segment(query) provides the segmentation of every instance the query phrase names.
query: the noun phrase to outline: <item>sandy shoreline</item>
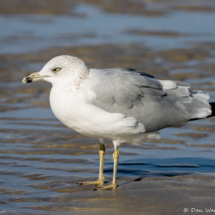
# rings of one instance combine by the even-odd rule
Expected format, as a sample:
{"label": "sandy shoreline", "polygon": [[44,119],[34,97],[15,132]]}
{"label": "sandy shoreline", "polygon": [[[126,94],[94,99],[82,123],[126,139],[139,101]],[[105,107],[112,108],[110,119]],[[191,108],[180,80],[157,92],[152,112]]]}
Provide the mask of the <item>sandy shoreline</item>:
{"label": "sandy shoreline", "polygon": [[[52,199],[52,203],[46,203],[41,205],[24,208],[34,209],[36,213],[22,213],[25,214],[34,214],[40,212],[40,214],[59,214],[63,215],[72,214],[88,214],[92,215],[103,214],[114,214],[118,215],[123,214],[127,215],[131,214],[144,215],[150,215],[165,214],[170,215],[174,214],[178,215],[183,214],[194,214],[198,212],[205,214],[207,209],[213,211],[215,208],[215,174],[198,174],[194,173],[186,175],[181,175],[179,172],[177,176],[167,177],[119,177],[118,182],[119,186],[117,191],[103,191],[101,190],[93,191],[92,186],[79,187],[76,182],[80,180],[80,177],[66,178],[54,177],[50,177],[45,184],[41,183],[37,185],[41,189],[50,189],[61,194],[61,195]],[[14,212],[3,212],[0,214],[19,214],[18,212]],[[18,198],[17,197],[16,202],[28,201],[26,199]],[[87,180],[93,180],[96,178],[87,178]],[[40,199],[36,197],[35,201]],[[41,200],[46,200],[41,197]]]}

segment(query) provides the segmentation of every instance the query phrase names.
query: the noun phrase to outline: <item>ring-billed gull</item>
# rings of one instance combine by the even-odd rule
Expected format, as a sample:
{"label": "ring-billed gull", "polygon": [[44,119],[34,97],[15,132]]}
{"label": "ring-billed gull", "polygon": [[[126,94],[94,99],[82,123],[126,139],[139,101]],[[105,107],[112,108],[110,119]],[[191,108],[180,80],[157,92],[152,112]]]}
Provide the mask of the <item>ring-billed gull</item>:
{"label": "ring-billed gull", "polygon": [[[204,118],[212,114],[211,105],[208,103],[209,95],[199,91],[194,91],[189,89],[190,85],[183,82],[167,80],[157,80],[151,75],[128,68],[96,69],[88,69],[84,62],[78,58],[66,55],[62,55],[52,59],[44,66],[40,72],[30,74],[24,77],[23,83],[30,83],[36,81],[43,80],[52,83],[52,88],[50,94],[50,103],[52,111],[59,120],[68,127],[88,137],[99,138],[100,146],[100,162],[99,177],[97,181],[93,182],[83,182],[78,184],[83,185],[97,185],[97,188],[106,189],[115,189],[117,186],[117,169],[119,154],[118,146],[122,143],[131,143],[138,144],[144,141],[146,133],[154,132],[167,127],[178,127],[186,125],[188,121],[197,118]],[[113,180],[111,185],[104,186],[103,168],[105,151],[105,139],[111,139],[114,145],[115,150],[113,154],[114,165],[113,176]]]}

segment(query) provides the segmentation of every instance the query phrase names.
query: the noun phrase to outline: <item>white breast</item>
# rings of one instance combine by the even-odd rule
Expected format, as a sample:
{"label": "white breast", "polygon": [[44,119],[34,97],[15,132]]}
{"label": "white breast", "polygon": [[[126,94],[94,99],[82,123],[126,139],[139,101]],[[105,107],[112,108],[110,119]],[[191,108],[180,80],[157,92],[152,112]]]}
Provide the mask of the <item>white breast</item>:
{"label": "white breast", "polygon": [[99,133],[103,129],[99,129],[99,126],[92,126],[95,122],[97,114],[95,112],[91,104],[93,99],[96,96],[91,92],[87,91],[83,89],[78,89],[75,87],[65,87],[56,85],[52,87],[50,95],[50,105],[52,110],[54,114],[63,124],[72,129],[83,135],[90,137],[101,137]]}
{"label": "white breast", "polygon": [[64,124],[68,127],[74,130],[83,135],[90,137],[99,138],[103,138],[115,140],[117,139],[118,142],[125,142],[124,137],[142,134],[145,130],[144,126],[140,123],[134,118],[126,116],[120,113],[110,113],[103,110],[93,105],[92,102],[94,95],[91,93],[83,89],[68,88],[64,88],[61,86],[54,86],[51,91],[50,96],[50,102],[52,110],[56,117]]}
{"label": "white breast", "polygon": [[74,88],[70,88],[70,89],[62,87],[63,86],[55,86],[51,88],[50,99],[50,105],[53,112],[56,117],[64,124],[68,127],[81,133],[79,127],[80,122],[82,114],[81,113],[81,108],[82,104],[80,104],[84,102],[84,96],[79,95],[84,93]]}

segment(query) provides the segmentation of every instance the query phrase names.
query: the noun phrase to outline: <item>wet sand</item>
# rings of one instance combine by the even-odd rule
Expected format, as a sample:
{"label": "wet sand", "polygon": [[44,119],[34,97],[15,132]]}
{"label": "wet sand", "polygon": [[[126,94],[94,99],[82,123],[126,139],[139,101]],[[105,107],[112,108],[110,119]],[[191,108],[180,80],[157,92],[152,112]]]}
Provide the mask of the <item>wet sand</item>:
{"label": "wet sand", "polygon": [[[50,190],[60,195],[53,197],[44,197],[24,198],[20,197],[15,199],[9,197],[7,201],[14,204],[17,203],[44,203],[46,204],[35,206],[26,206],[25,209],[33,209],[37,211],[48,211],[44,214],[118,214],[157,214],[182,214],[185,212],[189,213],[198,209],[204,211],[207,209],[209,210],[214,203],[214,185],[215,179],[214,175],[204,174],[185,174],[181,173],[178,175],[143,177],[121,177],[118,180],[120,186],[116,192],[110,191],[94,191],[88,187],[80,188],[75,183],[80,180],[80,177],[70,178],[72,177],[49,176],[47,180],[42,176],[28,176],[33,180],[46,180],[46,182],[36,184],[32,187],[45,191]],[[12,195],[16,193],[23,192],[18,190],[4,190],[3,194],[8,195]],[[94,180],[97,178],[87,178],[90,180]]]}
{"label": "wet sand", "polygon": [[[215,49],[214,30],[207,21],[208,17],[213,18],[214,4],[211,0],[206,3],[200,1],[197,6],[191,1],[183,3],[176,1],[145,2],[121,1],[109,1],[104,4],[100,1],[83,1],[79,3],[63,0],[60,9],[58,0],[49,8],[50,1],[21,1],[11,0],[0,7],[0,21],[6,29],[0,38],[0,103],[0,214],[127,214],[206,214],[205,208],[215,210],[215,161],[214,157],[215,147],[214,141],[215,119],[208,119],[195,121],[182,128],[168,128],[159,132],[161,140],[148,140],[140,145],[123,144],[120,148],[120,155],[118,173],[118,188],[116,192],[96,190],[91,186],[79,187],[76,182],[97,179],[99,164],[99,145],[97,139],[92,139],[82,136],[67,128],[58,121],[51,112],[48,99],[50,88],[50,83],[36,83],[25,85],[21,83],[23,76],[39,69],[51,58],[61,54],[73,55],[81,58],[89,68],[131,67],[148,73],[160,79],[170,79],[188,82],[192,84],[192,89],[199,89],[211,94],[211,101],[215,101],[214,85],[215,71]],[[111,183],[113,167],[112,155],[113,151],[113,144],[107,140],[106,149],[104,172],[107,183]],[[184,17],[191,17],[186,27],[182,24],[175,27],[173,20],[179,20]],[[193,27],[194,22],[199,15],[203,23]],[[106,27],[100,26],[97,18],[106,23]],[[149,26],[141,27],[143,23],[149,22]],[[53,35],[47,36],[46,31],[51,31]],[[22,31],[17,31],[15,26],[19,26]],[[73,25],[75,20],[80,25]],[[93,26],[93,30],[85,26]],[[159,22],[164,26],[160,29]],[[13,5],[8,8],[7,4]],[[96,22],[95,26],[91,24]]]}

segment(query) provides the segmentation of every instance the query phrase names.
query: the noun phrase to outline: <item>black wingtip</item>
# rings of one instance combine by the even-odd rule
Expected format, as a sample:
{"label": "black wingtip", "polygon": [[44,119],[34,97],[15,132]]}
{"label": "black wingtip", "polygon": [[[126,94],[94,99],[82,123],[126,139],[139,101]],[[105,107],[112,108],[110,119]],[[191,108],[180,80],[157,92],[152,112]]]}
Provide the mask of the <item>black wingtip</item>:
{"label": "black wingtip", "polygon": [[212,102],[208,104],[212,105],[211,106],[212,112],[210,116],[207,117],[211,117],[215,116],[215,102]]}

